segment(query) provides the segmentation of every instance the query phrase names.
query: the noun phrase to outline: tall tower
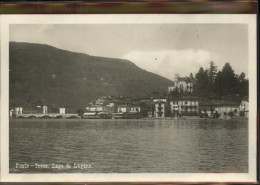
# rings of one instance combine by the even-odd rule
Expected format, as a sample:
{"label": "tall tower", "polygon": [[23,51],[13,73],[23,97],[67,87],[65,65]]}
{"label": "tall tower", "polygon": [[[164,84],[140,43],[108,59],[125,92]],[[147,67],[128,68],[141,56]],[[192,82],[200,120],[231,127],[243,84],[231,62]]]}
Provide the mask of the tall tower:
{"label": "tall tower", "polygon": [[194,74],[190,73],[190,79],[192,83],[194,80],[193,75]]}
{"label": "tall tower", "polygon": [[178,73],[174,73],[174,81],[178,81],[179,79],[179,74]]}

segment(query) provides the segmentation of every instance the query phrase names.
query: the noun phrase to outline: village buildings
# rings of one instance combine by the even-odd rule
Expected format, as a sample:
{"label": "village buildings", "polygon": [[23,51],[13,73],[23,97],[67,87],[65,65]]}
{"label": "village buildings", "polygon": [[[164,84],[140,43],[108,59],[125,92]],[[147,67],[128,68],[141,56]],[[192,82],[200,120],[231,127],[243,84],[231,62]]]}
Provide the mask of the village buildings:
{"label": "village buildings", "polygon": [[[82,118],[89,119],[137,119],[141,118],[150,119],[176,118],[190,116],[218,118],[228,117],[248,117],[249,107],[248,100],[244,100],[240,102],[236,102],[224,100],[213,100],[215,99],[208,100],[186,95],[187,96],[177,96],[153,97],[142,99],[127,97],[126,98],[122,97],[115,98],[103,96],[89,103],[85,108],[82,114]],[[10,111],[10,117],[33,117],[46,118],[50,117],[53,118],[80,117],[75,108],[68,106],[42,105],[25,105],[11,108]]]}
{"label": "village buildings", "polygon": [[111,118],[111,115],[115,112],[117,112],[117,103],[115,102],[111,102],[111,97],[107,97],[103,96],[91,102],[86,106],[85,111],[83,115],[83,118],[90,118],[94,119],[103,118]]}

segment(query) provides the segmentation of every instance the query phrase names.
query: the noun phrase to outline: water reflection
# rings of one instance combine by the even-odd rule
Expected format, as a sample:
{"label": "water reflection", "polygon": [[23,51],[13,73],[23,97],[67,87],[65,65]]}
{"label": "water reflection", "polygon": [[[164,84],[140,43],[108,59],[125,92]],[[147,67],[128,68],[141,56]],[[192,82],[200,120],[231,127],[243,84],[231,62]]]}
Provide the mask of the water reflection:
{"label": "water reflection", "polygon": [[[17,173],[23,172],[36,173],[43,172],[61,173],[68,172],[99,173],[143,173],[147,172],[160,173],[183,173],[187,172],[191,173],[208,172],[247,172],[248,168],[248,128],[246,120],[21,120],[17,119],[10,122],[10,173]],[[16,162],[39,163],[49,164],[54,163],[79,163],[90,164],[94,167],[90,169],[37,169],[33,168],[25,169],[15,169]]]}

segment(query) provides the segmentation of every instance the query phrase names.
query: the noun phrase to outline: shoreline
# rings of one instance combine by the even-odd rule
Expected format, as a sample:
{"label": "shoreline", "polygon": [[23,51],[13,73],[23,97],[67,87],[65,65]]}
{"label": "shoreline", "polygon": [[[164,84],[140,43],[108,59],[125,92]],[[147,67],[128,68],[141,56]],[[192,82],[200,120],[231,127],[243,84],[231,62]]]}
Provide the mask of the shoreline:
{"label": "shoreline", "polygon": [[29,120],[34,121],[32,120],[53,121],[62,121],[67,120],[65,121],[71,120],[76,121],[74,120],[88,121],[86,120],[93,121],[117,121],[115,122],[122,121],[172,121],[177,120],[175,121],[182,120],[219,120],[247,120],[249,119],[245,117],[241,117],[223,118],[205,118],[195,117],[191,117],[173,118],[167,117],[165,118],[154,118],[150,119],[146,118],[134,119],[93,119],[75,118],[65,118],[61,119],[55,118],[49,118],[45,119],[41,118],[9,118],[9,122],[11,122],[11,120]]}

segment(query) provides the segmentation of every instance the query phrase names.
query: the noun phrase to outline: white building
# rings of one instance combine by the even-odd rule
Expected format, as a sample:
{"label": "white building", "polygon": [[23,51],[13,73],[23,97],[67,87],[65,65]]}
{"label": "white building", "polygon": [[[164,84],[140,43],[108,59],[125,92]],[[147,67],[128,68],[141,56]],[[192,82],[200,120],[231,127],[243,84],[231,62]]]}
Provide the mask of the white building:
{"label": "white building", "polygon": [[136,113],[141,111],[141,107],[139,106],[130,106],[130,112],[136,112]]}
{"label": "white building", "polygon": [[64,108],[59,108],[59,113],[62,114],[66,114],[66,109]]}
{"label": "white building", "polygon": [[45,114],[55,114],[59,113],[59,109],[58,107],[57,109],[55,104],[51,105],[43,105],[41,109],[42,109],[42,113]]}
{"label": "white building", "polygon": [[153,99],[154,104],[155,103],[158,102],[165,102],[166,104],[167,100],[168,99],[163,98],[161,99]]}
{"label": "white building", "polygon": [[119,105],[117,111],[119,113],[125,113],[130,111],[130,106],[126,105]]}
{"label": "white building", "polygon": [[244,100],[242,101],[241,102],[239,107],[239,111],[248,111],[249,109],[249,102]]}
{"label": "white building", "polygon": [[173,86],[169,86],[168,88],[168,92],[171,92],[175,90],[176,89],[178,89],[179,92],[183,91],[184,92],[193,92],[193,77],[191,73],[190,77],[180,77],[178,76],[180,75],[176,74],[175,73],[174,84]]}
{"label": "white building", "polygon": [[167,99],[155,99],[153,100],[155,108],[154,111],[154,117],[157,118],[165,118],[166,107]]}
{"label": "white building", "polygon": [[182,98],[178,99],[174,99],[171,101],[170,102],[171,113],[174,115],[178,113],[179,114],[188,114],[186,115],[194,114],[194,115],[199,113],[199,101],[197,99],[193,98]]}
{"label": "white building", "polygon": [[213,116],[211,115],[217,114],[222,117],[223,116],[238,116],[239,114],[239,104],[235,102],[231,101],[223,100],[222,101],[212,100],[211,101],[207,100],[207,101],[204,100],[200,102],[200,113],[206,114],[209,116]]}
{"label": "white building", "polygon": [[10,119],[11,118],[15,115],[15,113],[14,108],[13,110],[12,108],[9,112]]}
{"label": "white building", "polygon": [[47,114],[48,112],[48,107],[49,106],[45,105],[42,107],[43,113],[43,114]]}
{"label": "white building", "polygon": [[215,107],[215,111],[219,112],[218,113],[218,114],[223,115],[227,115],[231,113],[235,115],[233,116],[238,116],[238,112],[239,108],[237,105],[220,105],[222,106],[217,106]]}
{"label": "white building", "polygon": [[100,112],[104,111],[104,106],[99,104],[92,104],[86,107],[87,112],[88,111],[93,112]]}
{"label": "white building", "polygon": [[173,90],[178,89],[179,93],[182,89],[184,92],[193,92],[193,83],[184,81],[177,81],[176,83],[175,81],[173,86],[169,86],[168,88],[168,92],[175,91]]}
{"label": "white building", "polygon": [[249,109],[249,102],[245,100],[243,100],[240,102],[239,109],[240,115],[244,115],[242,116],[248,117]]}
{"label": "white building", "polygon": [[15,114],[18,115],[23,114],[23,107],[15,107]]}
{"label": "white building", "polygon": [[14,109],[14,113],[17,117],[17,115],[28,114],[40,114],[42,113],[42,109],[36,106],[22,106],[20,107],[15,107]]}

